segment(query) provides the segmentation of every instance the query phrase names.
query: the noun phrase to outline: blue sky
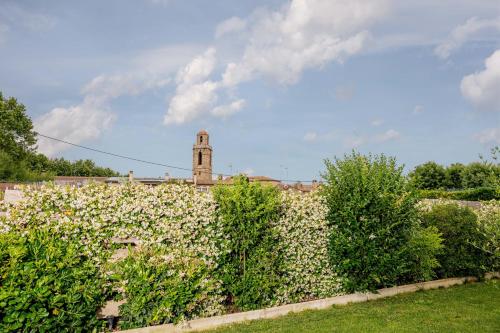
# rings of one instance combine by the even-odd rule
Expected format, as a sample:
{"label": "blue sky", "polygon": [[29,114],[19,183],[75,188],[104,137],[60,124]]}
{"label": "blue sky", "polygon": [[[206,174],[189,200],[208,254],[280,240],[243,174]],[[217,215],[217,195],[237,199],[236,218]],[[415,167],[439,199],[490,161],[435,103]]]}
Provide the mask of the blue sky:
{"label": "blue sky", "polygon": [[[63,1],[18,1],[0,0],[0,91],[24,103],[39,132],[75,143],[134,157],[189,168],[195,134],[200,128],[209,131],[214,152],[214,173],[240,172],[289,179],[317,179],[323,168],[323,160],[355,150],[395,156],[408,169],[431,159],[443,164],[474,161],[500,141],[500,2],[485,0],[400,1],[382,0],[205,1],[199,0]],[[133,169],[136,175],[161,176],[167,171],[173,176],[188,177],[189,173],[118,159],[41,139],[38,149],[51,156],[72,159],[89,158],[124,173]]]}

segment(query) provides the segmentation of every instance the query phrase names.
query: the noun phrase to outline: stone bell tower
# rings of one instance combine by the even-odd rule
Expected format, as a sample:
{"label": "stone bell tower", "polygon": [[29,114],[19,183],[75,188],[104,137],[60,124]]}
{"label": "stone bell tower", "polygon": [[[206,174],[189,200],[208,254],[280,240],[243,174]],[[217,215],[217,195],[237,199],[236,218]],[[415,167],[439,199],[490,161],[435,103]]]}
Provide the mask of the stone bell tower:
{"label": "stone bell tower", "polygon": [[204,130],[202,130],[197,133],[195,145],[194,143],[193,148],[193,180],[195,180],[195,183],[212,183],[212,148],[209,144],[209,134]]}

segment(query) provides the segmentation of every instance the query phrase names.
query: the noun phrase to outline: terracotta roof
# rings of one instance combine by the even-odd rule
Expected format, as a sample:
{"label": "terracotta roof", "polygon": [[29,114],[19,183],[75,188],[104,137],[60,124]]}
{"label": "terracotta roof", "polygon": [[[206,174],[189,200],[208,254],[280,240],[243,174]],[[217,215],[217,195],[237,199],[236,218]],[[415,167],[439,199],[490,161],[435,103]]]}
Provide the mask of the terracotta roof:
{"label": "terracotta roof", "polygon": [[270,181],[279,182],[281,181],[265,176],[248,176],[249,180],[266,181]]}
{"label": "terracotta roof", "polygon": [[56,181],[60,180],[61,181],[71,181],[90,180],[101,180],[103,181],[110,177],[87,176],[55,176],[54,179]]}
{"label": "terracotta roof", "polygon": [[198,135],[208,135],[208,132],[205,130],[204,129],[200,130],[197,134]]}

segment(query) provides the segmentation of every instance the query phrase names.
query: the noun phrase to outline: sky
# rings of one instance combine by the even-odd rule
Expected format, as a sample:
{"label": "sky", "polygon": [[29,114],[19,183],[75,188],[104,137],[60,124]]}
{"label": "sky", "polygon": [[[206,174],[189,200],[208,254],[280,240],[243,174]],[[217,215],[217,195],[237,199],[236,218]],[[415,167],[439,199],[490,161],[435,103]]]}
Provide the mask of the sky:
{"label": "sky", "polygon": [[[395,156],[407,171],[419,164],[432,160],[445,165],[475,161],[500,142],[500,2],[496,0],[268,0],[211,0],[52,1],[0,0],[0,91],[24,104],[39,133],[92,148],[168,165],[190,168],[195,134],[202,129],[208,130],[213,151],[213,172],[224,174],[244,173],[293,180],[319,180],[325,161],[354,151]],[[92,152],[39,137],[38,150],[52,157],[75,159],[90,158],[98,164],[126,173],[132,169],[137,176],[163,176],[166,172],[175,177],[190,177],[190,172],[149,165]]]}

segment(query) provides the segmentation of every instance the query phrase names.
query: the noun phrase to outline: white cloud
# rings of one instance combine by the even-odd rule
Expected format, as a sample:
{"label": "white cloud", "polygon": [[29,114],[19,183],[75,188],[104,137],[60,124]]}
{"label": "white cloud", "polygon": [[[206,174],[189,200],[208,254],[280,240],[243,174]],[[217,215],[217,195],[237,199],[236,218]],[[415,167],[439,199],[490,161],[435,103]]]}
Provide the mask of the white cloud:
{"label": "white cloud", "polygon": [[385,132],[377,135],[375,137],[375,141],[380,143],[390,141],[399,139],[401,136],[399,132],[393,129],[390,129]]}
{"label": "white cloud", "polygon": [[474,135],[474,139],[480,143],[483,144],[487,144],[491,143],[496,144],[500,144],[500,128],[491,128],[483,130],[482,131]]}
{"label": "white cloud", "polygon": [[327,0],[292,0],[290,4],[277,11],[270,12],[262,11],[249,29],[251,33],[241,60],[228,64],[223,75],[223,82],[225,86],[234,86],[242,82],[259,77],[269,78],[281,84],[292,84],[298,81],[303,71],[312,68],[319,68],[334,60],[341,62],[349,56],[357,53],[362,49],[370,35],[366,30],[374,21],[383,17],[387,8],[387,1],[339,0],[335,1]]}
{"label": "white cloud", "polygon": [[348,148],[356,148],[366,143],[367,141],[365,137],[364,136],[352,135],[347,137],[344,140],[344,146]]}
{"label": "white cloud", "polygon": [[205,112],[211,109],[217,100],[218,98],[216,93],[217,83],[210,81],[205,81],[205,82],[188,86],[178,90],[175,96],[171,99],[167,113],[164,118],[164,124],[168,125],[171,124],[181,124],[193,120]]}
{"label": "white cloud", "polygon": [[413,114],[416,115],[418,115],[424,112],[424,110],[423,106],[419,105],[416,105],[413,110]]}
{"label": "white cloud", "polygon": [[317,140],[318,138],[318,134],[315,132],[308,132],[304,135],[303,139],[304,141],[309,142],[313,142]]}
{"label": "white cloud", "polygon": [[196,57],[188,64],[178,72],[176,80],[180,88],[187,87],[191,85],[199,83],[204,80],[213,72],[215,65],[216,60],[215,56],[215,52],[216,52],[214,48],[208,48],[203,54]]}
{"label": "white cloud", "polygon": [[202,114],[211,110],[218,99],[216,91],[219,83],[207,80],[213,70],[216,62],[214,48],[209,48],[201,55],[194,58],[183,68],[178,71],[176,79],[177,85],[176,92],[170,101],[167,113],[164,118],[164,124],[181,124],[193,120]]}
{"label": "white cloud", "polygon": [[439,58],[445,59],[449,57],[453,51],[459,48],[470,39],[479,32],[488,29],[492,29],[500,32],[500,17],[493,19],[480,19],[476,17],[472,17],[466,21],[463,25],[457,26],[451,33],[449,37],[435,48],[434,52]]}
{"label": "white cloud", "polygon": [[[80,105],[63,108],[55,108],[34,121],[35,131],[63,140],[77,144],[88,140],[97,139],[104,131],[108,129],[116,118],[114,114],[105,109],[100,105],[89,102],[85,102]],[[38,150],[43,153],[49,156],[53,156],[57,153],[71,147],[66,144],[41,137],[38,137]]]}
{"label": "white cloud", "polygon": [[125,65],[131,69],[129,70],[138,74],[143,73],[149,77],[154,77],[160,75],[175,73],[180,67],[185,65],[188,59],[190,59],[198,54],[206,48],[206,46],[195,44],[177,44],[150,49],[141,52],[131,59],[130,64]]}
{"label": "white cloud", "polygon": [[[180,65],[193,56],[199,48],[192,45],[180,45],[143,51],[128,62],[123,70],[116,74],[103,74],[94,78],[82,88],[83,102],[69,107],[57,107],[35,120],[35,127],[41,134],[45,134],[77,144],[89,140],[97,139],[104,131],[110,128],[117,116],[111,109],[110,104],[113,100],[122,96],[137,95],[149,90],[162,88],[171,81],[173,75]],[[71,147],[65,144],[42,138],[39,138],[39,150],[51,156]],[[196,66],[182,74],[190,82],[196,81]]]}
{"label": "white cloud", "polygon": [[91,100],[96,103],[103,103],[124,95],[137,95],[147,90],[155,88],[159,88],[169,83],[170,78],[161,78],[145,75],[141,75],[137,73],[124,73],[126,74],[106,75],[99,75],[92,80],[82,89],[82,93],[85,95],[87,100]]}
{"label": "white cloud", "polygon": [[215,33],[215,38],[219,38],[226,34],[240,31],[245,29],[247,24],[248,23],[244,20],[240,18],[235,16],[221,22],[216,26]]}
{"label": "white cloud", "polygon": [[240,99],[230,103],[230,104],[218,106],[214,108],[211,112],[213,116],[225,118],[237,112],[242,109],[245,105],[246,103],[244,99]]}
{"label": "white cloud", "polygon": [[[178,73],[176,94],[172,97],[164,120],[165,124],[180,124],[194,119],[211,110],[211,114],[227,113],[227,106],[210,107],[218,101],[218,92],[224,88],[234,95],[234,90],[240,83],[262,77],[271,79],[282,84],[292,84],[297,82],[304,70],[321,67],[332,61],[342,62],[348,57],[359,52],[364,46],[370,35],[366,29],[375,21],[383,17],[388,7],[388,0],[367,1],[363,0],[294,0],[277,11],[260,10],[255,12],[248,20],[233,18],[222,22],[216,29],[216,35],[220,36],[235,30],[248,30],[248,38],[240,60],[229,62],[225,67],[221,81],[209,80],[215,64],[215,50],[211,49],[195,59]],[[200,77],[207,82],[201,83]],[[189,91],[196,88],[196,92]],[[191,83],[191,74],[194,78]]]}
{"label": "white cloud", "polygon": [[492,111],[500,111],[500,50],[496,50],[492,55],[485,60],[485,69],[481,71],[466,76],[462,79],[460,87],[463,96],[473,104],[477,108],[481,110]]}
{"label": "white cloud", "polygon": [[373,119],[371,122],[371,125],[375,127],[377,127],[383,124],[384,122],[384,120],[379,118],[375,118],[377,119]]}

